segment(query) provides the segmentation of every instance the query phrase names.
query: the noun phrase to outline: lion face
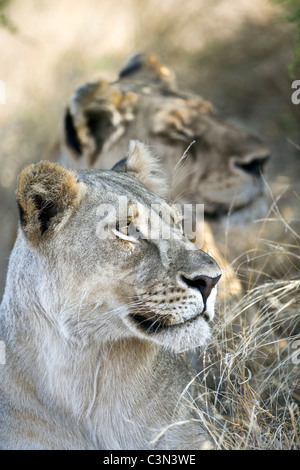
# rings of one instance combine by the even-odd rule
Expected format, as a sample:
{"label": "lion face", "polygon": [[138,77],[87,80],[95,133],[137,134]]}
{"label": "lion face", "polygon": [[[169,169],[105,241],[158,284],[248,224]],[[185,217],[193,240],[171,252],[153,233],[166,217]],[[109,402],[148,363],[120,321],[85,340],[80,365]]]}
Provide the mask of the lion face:
{"label": "lion face", "polygon": [[260,206],[264,210],[264,186],[261,174],[268,157],[269,151],[257,137],[234,128],[219,117],[211,104],[198,95],[181,91],[175,86],[172,72],[160,64],[156,58],[136,56],[123,69],[117,82],[110,84],[102,80],[84,85],[76,90],[70,102],[66,113],[63,139],[61,151],[61,163],[72,168],[111,168],[126,151],[128,139],[138,139],[146,142],[161,156],[164,168],[169,176],[170,186],[170,199],[205,204],[205,213],[215,218],[234,211],[240,214],[254,212],[258,215]]}
{"label": "lion face", "polygon": [[[28,167],[21,173],[17,195],[20,211],[23,239],[28,255],[27,275],[38,277],[38,286],[49,285],[46,293],[41,287],[37,292],[38,302],[60,331],[70,339],[82,343],[93,341],[112,341],[128,337],[142,338],[175,350],[194,347],[205,343],[210,333],[209,323],[213,317],[217,283],[220,277],[220,270],[216,262],[207,254],[199,250],[191,243],[183,232],[178,213],[153,191],[166,186],[155,159],[143,144],[132,142],[122,171],[84,170],[74,173],[55,164],[44,162]],[[160,237],[158,229],[164,232],[168,231],[168,237]],[[124,196],[128,205],[124,211]]]}

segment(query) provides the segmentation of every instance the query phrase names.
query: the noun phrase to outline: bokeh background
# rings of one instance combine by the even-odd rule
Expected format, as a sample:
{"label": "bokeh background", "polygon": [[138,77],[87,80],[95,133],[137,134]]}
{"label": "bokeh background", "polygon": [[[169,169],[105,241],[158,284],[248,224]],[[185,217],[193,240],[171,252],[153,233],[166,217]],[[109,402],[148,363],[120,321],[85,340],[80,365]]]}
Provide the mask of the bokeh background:
{"label": "bokeh background", "polygon": [[6,83],[6,103],[0,105],[0,299],[3,291],[9,253],[12,246],[17,215],[14,192],[18,173],[25,164],[45,159],[59,136],[65,106],[74,88],[84,82],[101,76],[113,80],[129,54],[140,51],[157,53],[176,72],[179,85],[198,93],[211,100],[222,116],[237,126],[260,135],[271,148],[272,158],[267,168],[266,177],[274,196],[279,198],[281,213],[291,227],[300,219],[299,202],[300,194],[300,105],[294,105],[291,100],[293,79],[300,78],[300,71],[296,55],[299,50],[300,27],[295,15],[300,0],[188,0],[184,2],[177,0],[77,0],[0,0],[0,79]]}

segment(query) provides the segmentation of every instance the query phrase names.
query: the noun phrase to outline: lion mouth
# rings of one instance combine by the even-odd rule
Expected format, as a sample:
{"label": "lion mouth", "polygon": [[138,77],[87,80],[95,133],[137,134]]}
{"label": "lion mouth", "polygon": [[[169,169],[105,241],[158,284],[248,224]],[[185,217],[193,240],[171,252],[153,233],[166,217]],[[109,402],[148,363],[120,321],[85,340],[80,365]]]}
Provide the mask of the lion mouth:
{"label": "lion mouth", "polygon": [[160,318],[148,318],[139,314],[134,314],[130,316],[136,326],[141,330],[149,334],[152,334],[167,330],[178,328],[181,328],[182,326],[190,324],[196,321],[200,318],[203,318],[207,323],[209,320],[209,316],[206,311],[199,313],[188,319],[184,321],[176,323],[168,323],[168,316],[166,319]]}
{"label": "lion mouth", "polygon": [[261,199],[264,195],[264,191],[260,191],[256,196],[256,197],[242,204],[234,206],[230,206],[225,204],[221,205],[218,205],[218,207],[213,208],[213,202],[211,210],[206,212],[205,216],[207,220],[212,221],[222,219],[225,217],[233,217],[250,213],[251,215],[251,210],[258,210],[260,205],[262,205],[262,199]]}

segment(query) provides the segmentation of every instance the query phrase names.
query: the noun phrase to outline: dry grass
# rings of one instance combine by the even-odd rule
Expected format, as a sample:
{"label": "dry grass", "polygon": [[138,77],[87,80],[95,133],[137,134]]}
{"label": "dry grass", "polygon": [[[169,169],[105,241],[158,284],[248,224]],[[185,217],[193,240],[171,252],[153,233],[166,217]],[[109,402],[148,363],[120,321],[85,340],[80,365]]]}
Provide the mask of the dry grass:
{"label": "dry grass", "polygon": [[[275,245],[277,254],[283,256],[286,273],[292,268],[289,264],[292,259],[293,270],[298,264],[298,275],[288,279],[274,279],[261,281],[263,273],[256,265],[255,276],[249,275],[247,281],[248,288],[240,298],[229,301],[226,299],[219,302],[217,319],[214,325],[212,339],[197,361],[198,378],[204,387],[204,399],[208,408],[213,404],[222,416],[218,425],[204,412],[199,412],[199,419],[206,422],[207,428],[218,445],[225,449],[242,450],[260,449],[258,450],[300,449],[300,348],[300,311],[300,278],[299,273],[300,255],[299,244],[281,244],[264,240],[266,259],[270,261],[269,247]],[[272,270],[264,260],[260,258],[261,264],[267,273]],[[298,241],[298,235],[290,230],[289,234]],[[250,263],[253,251],[247,254]],[[280,217],[279,223],[288,224]]]}
{"label": "dry grass", "polygon": [[[283,226],[287,230],[285,238],[288,242],[279,243],[275,236],[280,234],[273,232],[273,240],[257,239],[257,245],[243,255],[248,264],[244,294],[239,297],[231,298],[224,296],[219,298],[216,317],[211,340],[200,354],[197,350],[192,357],[192,362],[198,373],[187,387],[185,393],[194,381],[200,381],[202,394],[199,398],[200,403],[183,398],[187,406],[192,408],[201,423],[210,435],[218,448],[232,450],[300,450],[300,282],[299,267],[300,263],[299,236],[282,216],[275,202],[268,216],[263,222],[265,228],[271,220]],[[280,271],[272,270],[274,258],[279,258]],[[283,280],[281,271],[292,274]],[[220,416],[215,416],[211,411],[214,406]],[[255,269],[248,269],[253,261]]]}
{"label": "dry grass", "polygon": [[[300,288],[300,280],[282,283],[279,281],[267,283],[251,291],[232,309],[230,318],[216,324],[214,341],[204,355],[204,368],[201,374],[207,385],[215,385],[211,391],[214,403],[222,414],[228,417],[222,443],[224,447],[234,449],[292,449],[299,448],[300,442],[299,415],[300,395],[300,377],[299,373],[300,363],[294,365],[292,345],[296,338],[300,339],[300,301],[294,295]],[[244,320],[249,309],[256,309],[256,315],[250,324]]]}

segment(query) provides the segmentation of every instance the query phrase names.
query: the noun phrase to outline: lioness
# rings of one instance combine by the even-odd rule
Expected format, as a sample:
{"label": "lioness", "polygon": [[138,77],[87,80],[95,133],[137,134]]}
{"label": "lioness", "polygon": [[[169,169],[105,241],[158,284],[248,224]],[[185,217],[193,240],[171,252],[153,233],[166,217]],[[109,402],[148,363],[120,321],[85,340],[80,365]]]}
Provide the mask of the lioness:
{"label": "lioness", "polygon": [[[210,437],[196,411],[196,403],[201,406],[200,388],[191,384],[193,373],[180,350],[204,344],[210,333],[209,321],[213,318],[217,283],[221,274],[218,265],[209,255],[199,250],[183,234],[177,212],[162,199],[166,185],[157,162],[142,143],[131,142],[126,161],[114,171],[96,170],[70,171],[55,163],[43,162],[25,168],[19,177],[17,198],[20,214],[20,227],[9,265],[5,292],[0,311],[0,340],[6,344],[6,365],[0,365],[0,449],[178,449],[207,449],[217,445]],[[149,237],[149,211],[151,206],[151,223],[170,226],[170,239]],[[121,213],[119,201],[124,195],[128,200],[128,214]],[[152,207],[161,207],[162,211],[152,211]],[[195,400],[188,407],[187,399]]]}

